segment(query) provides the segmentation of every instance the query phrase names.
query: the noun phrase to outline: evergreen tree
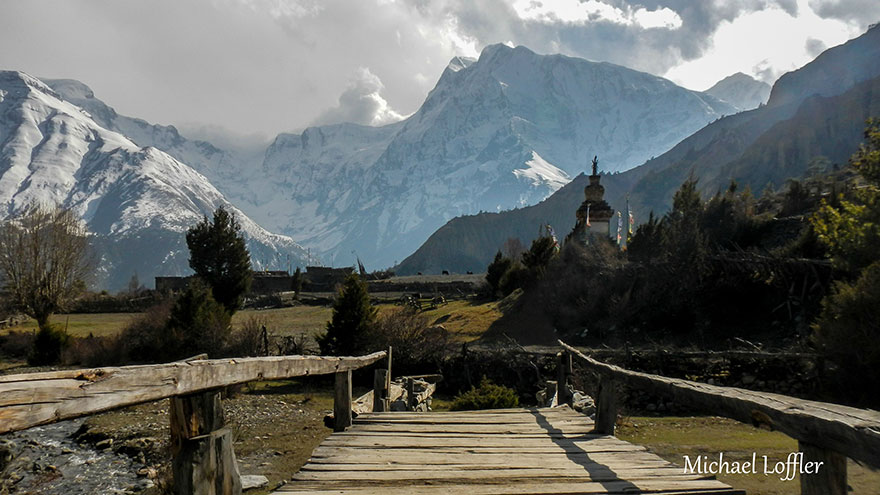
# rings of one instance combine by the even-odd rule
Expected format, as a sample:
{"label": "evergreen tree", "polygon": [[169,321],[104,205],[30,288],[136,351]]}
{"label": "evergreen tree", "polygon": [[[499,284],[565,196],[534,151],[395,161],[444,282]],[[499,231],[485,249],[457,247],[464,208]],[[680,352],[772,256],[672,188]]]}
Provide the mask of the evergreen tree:
{"label": "evergreen tree", "polygon": [[537,276],[542,275],[547,265],[556,253],[556,243],[552,237],[546,236],[541,236],[533,240],[529,250],[522,254],[522,264]]}
{"label": "evergreen tree", "polygon": [[212,222],[206,216],[202,221],[187,231],[186,238],[190,253],[189,263],[195,274],[209,285],[214,299],[225,307],[230,314],[234,313],[241,305],[244,295],[250,290],[252,275],[249,253],[240,230],[240,226],[234,216],[221,206],[214,213]]}
{"label": "evergreen tree", "polygon": [[[164,360],[171,360],[200,353],[207,353],[211,356],[215,356],[223,350],[230,332],[231,317],[223,305],[214,299],[208,287],[196,279],[176,301],[172,309],[167,327],[168,333],[165,340],[180,343],[172,348],[176,355],[166,356]],[[170,346],[164,347],[167,351]]]}
{"label": "evergreen tree", "polygon": [[489,264],[485,278],[491,290],[493,295],[497,294],[500,282],[503,276],[512,265],[512,260],[509,258],[504,256],[500,250],[496,254],[494,260]]}
{"label": "evergreen tree", "polygon": [[377,316],[377,309],[371,305],[366,283],[356,274],[352,273],[345,280],[337,295],[333,308],[332,319],[327,325],[327,333],[317,339],[323,355],[353,355],[362,350],[367,343],[363,341],[375,323]]}

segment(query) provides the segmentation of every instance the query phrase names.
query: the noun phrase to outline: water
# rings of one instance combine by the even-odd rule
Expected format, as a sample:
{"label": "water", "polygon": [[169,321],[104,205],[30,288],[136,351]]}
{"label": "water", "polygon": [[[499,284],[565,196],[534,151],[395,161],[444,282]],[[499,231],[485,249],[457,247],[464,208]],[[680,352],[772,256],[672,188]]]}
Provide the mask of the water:
{"label": "water", "polygon": [[[152,486],[152,482],[136,473],[146,466],[127,455],[114,453],[110,448],[100,450],[89,444],[78,444],[72,438],[84,421],[79,419],[29,429],[0,436],[0,467],[6,464],[0,475],[0,494],[80,495],[107,494],[140,494]],[[4,456],[8,464],[3,461],[4,449],[10,453]]]}

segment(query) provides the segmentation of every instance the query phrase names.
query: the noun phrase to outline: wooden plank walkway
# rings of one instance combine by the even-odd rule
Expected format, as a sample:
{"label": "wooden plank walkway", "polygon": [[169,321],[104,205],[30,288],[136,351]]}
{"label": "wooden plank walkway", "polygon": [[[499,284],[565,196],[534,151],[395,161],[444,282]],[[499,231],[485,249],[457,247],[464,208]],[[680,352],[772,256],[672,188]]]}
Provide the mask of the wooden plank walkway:
{"label": "wooden plank walkway", "polygon": [[402,412],[372,413],[359,416],[349,430],[331,435],[313,453],[312,457],[290,483],[280,488],[275,494],[307,493],[330,494],[441,494],[445,495],[650,493],[675,494],[745,494],[705,475],[685,475],[682,468],[666,461],[638,446],[620,440],[612,436],[592,434],[593,422],[567,407],[436,413],[412,413]]}

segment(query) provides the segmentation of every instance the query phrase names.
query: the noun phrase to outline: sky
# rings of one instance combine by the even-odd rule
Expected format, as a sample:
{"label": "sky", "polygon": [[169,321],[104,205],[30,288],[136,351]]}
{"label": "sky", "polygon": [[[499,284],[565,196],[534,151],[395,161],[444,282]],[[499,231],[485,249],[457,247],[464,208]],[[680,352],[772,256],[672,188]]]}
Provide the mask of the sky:
{"label": "sky", "polygon": [[451,58],[458,55],[476,57],[489,44],[525,45],[537,53],[558,53],[617,64],[662,76],[690,89],[703,90],[728,75],[741,71],[771,84],[780,74],[804,65],[822,51],[857,36],[880,19],[880,1],[869,0],[527,0],[4,0],[0,12],[0,70],[21,70],[38,77],[78,79],[90,86],[98,97],[122,114],[161,124],[173,124],[190,137],[244,142],[267,140],[282,132],[298,132],[308,126],[346,121],[378,126],[401,119],[417,110]]}

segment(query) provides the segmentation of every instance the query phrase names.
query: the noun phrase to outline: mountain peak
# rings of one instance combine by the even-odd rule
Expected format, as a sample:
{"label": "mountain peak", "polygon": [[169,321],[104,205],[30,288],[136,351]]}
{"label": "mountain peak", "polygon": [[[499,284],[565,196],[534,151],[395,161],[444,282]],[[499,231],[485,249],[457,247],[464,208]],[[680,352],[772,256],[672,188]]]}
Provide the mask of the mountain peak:
{"label": "mountain peak", "polygon": [[49,86],[62,95],[68,100],[85,99],[94,99],[95,95],[91,88],[85,84],[75,79],[49,79],[43,78],[42,81]]}
{"label": "mountain peak", "polygon": [[766,102],[770,95],[771,87],[767,83],[759,81],[748,75],[741,72],[737,72],[724,78],[703,93],[705,93],[728,103],[743,111],[755,108]]}

